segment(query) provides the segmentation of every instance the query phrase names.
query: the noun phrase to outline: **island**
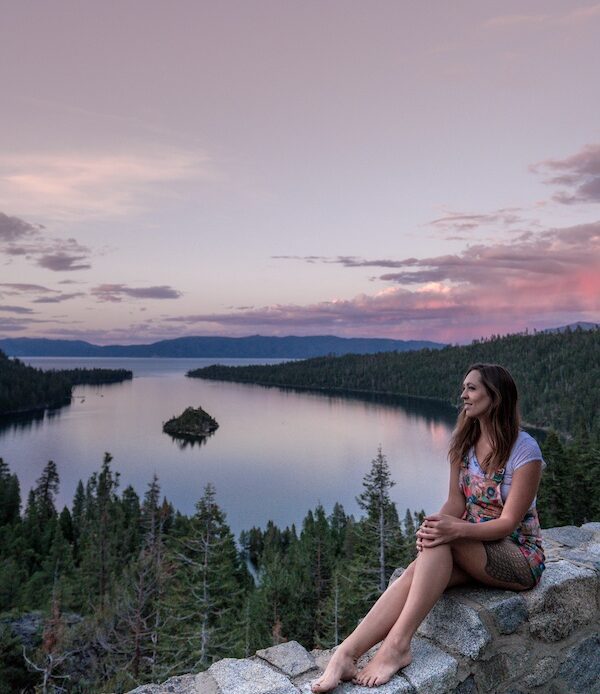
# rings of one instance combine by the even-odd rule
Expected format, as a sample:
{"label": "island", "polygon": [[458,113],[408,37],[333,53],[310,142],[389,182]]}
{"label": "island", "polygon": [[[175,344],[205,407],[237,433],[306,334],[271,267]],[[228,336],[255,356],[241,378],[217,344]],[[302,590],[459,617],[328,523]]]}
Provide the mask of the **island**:
{"label": "island", "polygon": [[201,406],[196,409],[190,406],[186,408],[182,414],[177,417],[172,418],[163,424],[163,431],[173,437],[180,438],[187,440],[195,440],[204,439],[212,434],[219,426],[215,419],[208,414]]}

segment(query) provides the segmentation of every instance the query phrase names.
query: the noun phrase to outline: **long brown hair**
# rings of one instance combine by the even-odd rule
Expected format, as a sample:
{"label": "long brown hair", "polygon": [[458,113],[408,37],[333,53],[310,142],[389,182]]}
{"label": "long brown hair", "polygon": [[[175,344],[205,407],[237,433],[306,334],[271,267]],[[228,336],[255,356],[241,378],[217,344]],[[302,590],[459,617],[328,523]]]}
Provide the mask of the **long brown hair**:
{"label": "long brown hair", "polygon": [[[518,394],[515,382],[507,369],[495,364],[475,363],[467,369],[465,376],[472,371],[477,371],[486,390],[492,401],[486,416],[489,421],[489,433],[492,450],[480,465],[489,472],[495,473],[505,465],[518,435],[520,427],[520,417],[518,405]],[[471,447],[475,445],[481,433],[481,427],[478,419],[469,417],[465,413],[463,408],[458,416],[457,423],[451,439],[448,456],[452,463],[462,460]]]}

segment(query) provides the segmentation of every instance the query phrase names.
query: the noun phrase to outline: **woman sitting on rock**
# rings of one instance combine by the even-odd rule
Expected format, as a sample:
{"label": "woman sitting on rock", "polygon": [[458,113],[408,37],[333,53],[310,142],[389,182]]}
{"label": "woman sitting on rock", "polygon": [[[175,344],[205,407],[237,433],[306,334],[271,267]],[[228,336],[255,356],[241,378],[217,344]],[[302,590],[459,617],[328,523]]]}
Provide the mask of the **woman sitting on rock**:
{"label": "woman sitting on rock", "polygon": [[[464,378],[461,397],[463,404],[449,447],[450,479],[448,498],[438,513],[426,517],[417,532],[417,557],[396,581],[389,586],[358,626],[335,651],[324,673],[312,686],[312,692],[325,692],[335,688],[340,681],[351,680],[360,685],[372,687],[384,684],[399,670],[411,662],[410,642],[417,628],[447,588],[472,583],[519,591],[532,588],[538,583],[545,566],[535,500],[543,465],[540,449],[534,439],[520,429],[517,388],[510,373],[501,366],[489,364],[473,364]],[[381,646],[365,668],[359,671],[356,666],[358,658],[383,639]]]}

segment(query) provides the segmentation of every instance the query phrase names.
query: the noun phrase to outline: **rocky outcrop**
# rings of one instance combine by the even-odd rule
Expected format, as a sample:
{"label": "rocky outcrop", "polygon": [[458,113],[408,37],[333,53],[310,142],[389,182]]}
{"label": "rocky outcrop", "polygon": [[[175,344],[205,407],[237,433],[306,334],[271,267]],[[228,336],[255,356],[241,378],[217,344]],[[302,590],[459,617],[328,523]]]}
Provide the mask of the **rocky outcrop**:
{"label": "rocky outcrop", "polygon": [[[600,523],[589,523],[580,527],[568,526],[543,531],[548,565],[540,584],[531,591],[520,593],[479,588],[457,588],[447,591],[423,623],[413,641],[413,662],[385,685],[374,690],[347,683],[338,686],[333,694],[364,694],[375,691],[379,694],[577,694],[600,694]],[[143,685],[128,694],[309,694],[311,683],[323,670],[332,651],[307,651],[298,643],[293,641],[259,651],[252,658],[220,660],[203,673],[172,678],[163,684]],[[376,647],[362,659],[364,663],[376,651]]]}

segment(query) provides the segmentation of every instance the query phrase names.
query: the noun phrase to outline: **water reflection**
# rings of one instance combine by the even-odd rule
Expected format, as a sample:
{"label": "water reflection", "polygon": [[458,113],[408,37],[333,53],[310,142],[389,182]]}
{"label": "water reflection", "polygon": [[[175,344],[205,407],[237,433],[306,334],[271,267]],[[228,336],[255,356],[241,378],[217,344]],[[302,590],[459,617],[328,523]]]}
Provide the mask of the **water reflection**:
{"label": "water reflection", "polygon": [[236,384],[243,387],[267,389],[268,390],[275,389],[283,393],[289,393],[293,395],[304,394],[311,394],[321,398],[325,397],[330,403],[335,404],[351,401],[381,405],[403,410],[406,415],[418,418],[419,420],[434,423],[442,422],[453,426],[457,416],[457,407],[433,399],[391,394],[363,392],[359,391],[347,391],[335,389],[321,389],[290,387],[256,384]]}
{"label": "water reflection", "polygon": [[167,434],[177,446],[180,450],[184,450],[188,448],[193,448],[196,446],[200,447],[206,445],[207,441],[213,434],[212,433],[204,436],[193,436]]}
{"label": "water reflection", "polygon": [[4,432],[16,432],[14,431],[26,432],[34,429],[38,429],[43,426],[45,419],[49,420],[58,415],[57,410],[37,410],[28,412],[16,414],[4,415],[0,418],[0,435]]}
{"label": "water reflection", "polygon": [[[86,481],[99,467],[105,450],[114,455],[113,469],[120,472],[122,486],[132,485],[141,496],[156,472],[163,492],[179,511],[191,514],[208,481],[217,487],[217,499],[235,533],[256,525],[264,527],[270,518],[280,527],[301,522],[309,508],[321,503],[329,514],[336,502],[341,502],[348,513],[360,514],[355,498],[362,490],[362,480],[380,444],[388,459],[394,481],[393,498],[402,516],[406,509],[436,511],[447,494],[447,444],[457,412],[450,406],[415,398],[332,391],[287,389],[186,378],[185,371],[201,364],[175,362],[169,374],[164,360],[145,360],[143,374],[121,384],[76,387],[71,405],[57,412],[5,422],[0,431],[0,454],[19,477],[24,498],[49,459],[57,462],[61,483],[57,506],[70,505],[78,480]],[[175,413],[199,401],[219,423],[219,435],[196,443],[175,441],[162,433],[162,424]],[[105,366],[128,368],[127,360],[106,361]],[[75,366],[65,361],[64,368]]]}

